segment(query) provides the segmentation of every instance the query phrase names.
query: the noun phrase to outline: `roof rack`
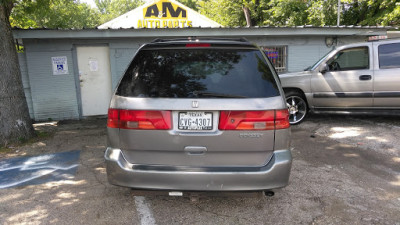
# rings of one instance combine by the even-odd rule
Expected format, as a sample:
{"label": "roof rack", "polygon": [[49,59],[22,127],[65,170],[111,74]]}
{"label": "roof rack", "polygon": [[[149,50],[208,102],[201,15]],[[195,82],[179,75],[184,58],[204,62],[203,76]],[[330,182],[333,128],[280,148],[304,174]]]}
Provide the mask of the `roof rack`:
{"label": "roof rack", "polygon": [[202,41],[200,40],[209,41],[229,41],[240,42],[249,43],[249,41],[245,38],[220,38],[210,37],[212,38],[204,37],[188,37],[186,38],[182,38],[168,39],[164,39],[158,38],[153,40],[152,43],[170,42],[177,41]]}

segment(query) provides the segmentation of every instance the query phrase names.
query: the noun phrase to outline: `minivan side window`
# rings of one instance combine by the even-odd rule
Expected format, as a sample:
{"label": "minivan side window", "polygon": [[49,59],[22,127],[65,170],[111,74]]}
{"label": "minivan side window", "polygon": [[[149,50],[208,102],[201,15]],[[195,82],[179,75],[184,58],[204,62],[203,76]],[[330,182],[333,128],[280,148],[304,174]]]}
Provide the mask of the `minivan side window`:
{"label": "minivan side window", "polygon": [[400,68],[400,43],[395,43],[391,44],[385,44],[378,46],[379,64],[379,68],[381,69]]}
{"label": "minivan side window", "polygon": [[354,70],[369,69],[369,51],[367,46],[363,47],[359,47],[346,49],[340,51],[333,57],[329,60],[328,60],[327,64],[329,69],[329,71],[337,71]]}

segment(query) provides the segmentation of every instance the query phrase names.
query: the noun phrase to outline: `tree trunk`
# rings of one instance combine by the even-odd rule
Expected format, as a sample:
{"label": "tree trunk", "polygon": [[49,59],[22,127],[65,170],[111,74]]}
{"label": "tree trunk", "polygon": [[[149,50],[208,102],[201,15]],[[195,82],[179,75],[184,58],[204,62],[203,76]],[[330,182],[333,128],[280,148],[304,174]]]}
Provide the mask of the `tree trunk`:
{"label": "tree trunk", "polygon": [[251,22],[250,11],[248,7],[243,6],[243,10],[246,20],[247,26],[250,26],[248,27],[252,26]]}
{"label": "tree trunk", "polygon": [[0,1],[0,146],[5,146],[10,143],[17,141],[26,140],[32,137],[34,133],[24,92],[17,54],[9,21],[9,17],[12,7],[12,1]]}

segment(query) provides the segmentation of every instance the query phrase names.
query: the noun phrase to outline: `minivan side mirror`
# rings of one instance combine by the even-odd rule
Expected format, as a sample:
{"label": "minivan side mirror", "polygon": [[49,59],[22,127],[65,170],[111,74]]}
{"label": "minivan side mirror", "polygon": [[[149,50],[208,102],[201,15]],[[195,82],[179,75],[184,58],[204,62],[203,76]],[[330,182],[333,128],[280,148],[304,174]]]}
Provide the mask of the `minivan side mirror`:
{"label": "minivan side mirror", "polygon": [[329,71],[329,67],[328,64],[324,63],[321,68],[320,72],[323,74],[324,74]]}

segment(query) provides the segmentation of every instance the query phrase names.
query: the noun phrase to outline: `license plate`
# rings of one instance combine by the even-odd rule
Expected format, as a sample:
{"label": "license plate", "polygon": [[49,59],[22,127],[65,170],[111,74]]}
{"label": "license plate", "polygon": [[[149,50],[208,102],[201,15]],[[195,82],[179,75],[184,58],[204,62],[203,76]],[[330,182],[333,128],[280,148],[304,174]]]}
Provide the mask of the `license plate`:
{"label": "license plate", "polygon": [[178,121],[179,121],[178,128],[180,130],[211,130],[213,129],[213,125],[212,112],[199,112],[195,111],[197,112],[179,112],[179,116]]}

